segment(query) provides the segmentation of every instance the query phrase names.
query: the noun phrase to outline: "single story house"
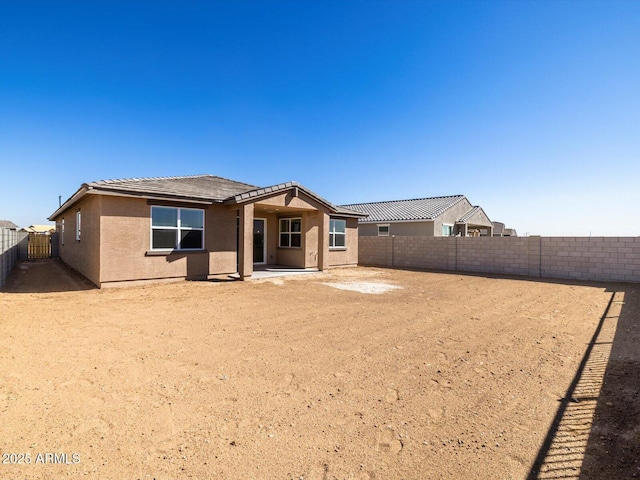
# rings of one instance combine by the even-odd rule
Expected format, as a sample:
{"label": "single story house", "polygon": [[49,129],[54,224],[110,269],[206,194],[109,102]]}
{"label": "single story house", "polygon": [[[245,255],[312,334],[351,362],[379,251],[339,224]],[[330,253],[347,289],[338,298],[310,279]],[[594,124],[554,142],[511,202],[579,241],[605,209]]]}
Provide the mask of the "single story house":
{"label": "single story house", "polygon": [[56,225],[50,224],[48,225],[31,225],[27,227],[20,229],[21,232],[33,233],[44,234],[48,234],[55,233],[56,229]]}
{"label": "single story house", "polygon": [[517,236],[517,230],[510,228],[506,228],[504,223],[495,221],[491,223],[493,223],[493,236],[504,237]]}
{"label": "single story house", "polygon": [[367,215],[359,220],[359,236],[465,236],[492,235],[493,224],[481,207],[472,205],[464,195],[447,196],[343,205],[343,208],[360,212]]}
{"label": "single story house", "polygon": [[359,212],[336,206],[299,184],[290,182],[263,188],[211,175],[121,179],[85,183],[49,217],[58,227],[60,259],[100,287],[119,285],[125,282],[132,282],[180,278],[205,279],[215,275],[238,273],[242,280],[251,277],[255,266],[277,265],[324,270],[331,267],[358,264],[358,219],[365,216]]}
{"label": "single story house", "polygon": [[8,229],[11,230],[15,230],[17,231],[19,227],[14,223],[12,221],[6,220],[0,220],[0,228]]}

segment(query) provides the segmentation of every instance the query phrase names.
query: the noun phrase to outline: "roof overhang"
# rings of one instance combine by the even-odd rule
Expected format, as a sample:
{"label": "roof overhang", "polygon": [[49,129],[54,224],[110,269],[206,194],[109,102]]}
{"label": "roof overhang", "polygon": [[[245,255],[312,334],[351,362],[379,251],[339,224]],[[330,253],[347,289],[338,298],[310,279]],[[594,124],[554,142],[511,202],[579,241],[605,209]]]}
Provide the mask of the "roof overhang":
{"label": "roof overhang", "polygon": [[209,199],[197,198],[186,196],[140,193],[129,191],[123,191],[117,188],[110,187],[106,188],[90,186],[84,183],[78,190],[55,211],[47,219],[53,222],[60,215],[81,201],[86,195],[102,195],[163,201],[173,201],[185,203],[192,203],[196,205],[210,205],[214,203],[221,203],[220,201],[216,201]]}
{"label": "roof overhang", "polygon": [[327,200],[301,185],[296,182],[288,182],[267,187],[251,190],[231,197],[223,201],[224,204],[231,205],[241,205],[249,203],[259,203],[261,200],[285,193],[291,192],[294,197],[299,197],[301,193],[324,207],[332,214],[347,217],[359,218],[367,216],[366,214],[335,206]]}
{"label": "roof overhang", "polygon": [[362,224],[390,224],[403,223],[401,224],[408,223],[425,223],[434,222],[434,219],[409,219],[407,220],[360,220],[359,223]]}
{"label": "roof overhang", "polygon": [[289,182],[267,187],[254,189],[223,199],[218,199],[166,193],[151,193],[147,191],[136,191],[129,188],[120,188],[116,185],[108,184],[83,184],[76,192],[47,218],[52,222],[63,213],[78,203],[88,195],[104,195],[162,201],[170,201],[200,205],[224,204],[229,205],[240,205],[248,203],[257,203],[261,200],[278,195],[289,192],[296,197],[303,194],[328,210],[331,215],[361,219],[369,215],[342,207],[338,207],[296,182]]}

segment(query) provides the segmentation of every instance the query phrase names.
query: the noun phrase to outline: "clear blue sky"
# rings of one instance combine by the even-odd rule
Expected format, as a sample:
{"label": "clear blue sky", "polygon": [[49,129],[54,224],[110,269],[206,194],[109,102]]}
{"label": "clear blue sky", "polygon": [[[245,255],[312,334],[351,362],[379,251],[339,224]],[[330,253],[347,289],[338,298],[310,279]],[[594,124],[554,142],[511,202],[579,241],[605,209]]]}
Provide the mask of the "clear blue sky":
{"label": "clear blue sky", "polygon": [[261,186],[295,180],[336,204],[460,194],[484,208],[491,219],[507,223],[521,234],[564,235],[640,235],[640,1],[333,1],[112,1],[44,2],[0,1],[0,217],[24,225],[43,223],[58,205],[58,195],[66,199],[84,182],[101,179],[209,173]]}

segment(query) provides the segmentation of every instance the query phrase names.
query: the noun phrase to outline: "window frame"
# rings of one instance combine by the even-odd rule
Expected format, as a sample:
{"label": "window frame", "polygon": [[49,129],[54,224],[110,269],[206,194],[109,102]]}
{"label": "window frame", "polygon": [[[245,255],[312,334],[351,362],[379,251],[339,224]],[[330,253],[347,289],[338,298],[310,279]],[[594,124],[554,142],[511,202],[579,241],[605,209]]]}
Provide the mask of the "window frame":
{"label": "window frame", "polygon": [[[447,237],[453,236],[454,226],[453,224],[443,223],[442,226],[442,236]],[[445,235],[444,230],[445,227],[449,227],[449,234],[447,235]]]}
{"label": "window frame", "polygon": [[[377,236],[382,237],[386,237],[390,236],[390,224],[377,224]],[[380,228],[383,227],[387,229],[386,233],[381,233]]]}
{"label": "window frame", "polygon": [[[205,209],[182,207],[177,207],[165,205],[150,205],[150,251],[155,252],[165,252],[178,251],[182,252],[205,251]],[[159,208],[176,210],[176,226],[153,226],[153,212],[154,208],[158,210]],[[175,247],[154,247],[154,230],[168,230],[175,231]],[[197,248],[181,248],[182,238],[182,232],[188,232],[190,231],[198,231],[202,232],[201,237],[201,246]],[[202,227],[182,227],[182,211],[193,211],[200,212],[202,216]]]}
{"label": "window frame", "polygon": [[76,233],[75,237],[76,241],[80,241],[81,239],[81,227],[82,219],[81,210],[76,211]]}
{"label": "window frame", "polygon": [[[279,233],[278,238],[278,248],[302,249],[302,217],[279,217],[278,220],[278,229]],[[300,225],[300,231],[293,231],[291,227],[293,222],[294,221],[299,221]],[[296,246],[292,245],[292,238],[295,236],[299,236],[300,240],[300,245]],[[283,235],[287,235],[288,241],[288,245],[283,245],[282,243]],[[288,228],[285,232],[282,228],[283,222],[287,222]]]}
{"label": "window frame", "polygon": [[[329,246],[330,250],[345,250],[347,247],[346,238],[347,240],[347,223],[346,219],[338,218],[330,218],[329,231]],[[344,231],[340,232],[336,231],[335,228],[336,222],[340,222],[344,224]],[[336,245],[336,238],[337,234],[344,237],[344,245]]]}

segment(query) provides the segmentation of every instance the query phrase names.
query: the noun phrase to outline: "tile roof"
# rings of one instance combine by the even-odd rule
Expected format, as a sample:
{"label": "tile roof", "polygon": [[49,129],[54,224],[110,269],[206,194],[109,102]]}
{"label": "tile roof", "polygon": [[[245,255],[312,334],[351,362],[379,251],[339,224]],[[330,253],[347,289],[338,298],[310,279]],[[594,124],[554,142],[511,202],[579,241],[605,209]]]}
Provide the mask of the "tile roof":
{"label": "tile roof", "polygon": [[359,220],[362,223],[369,223],[391,221],[401,221],[432,220],[459,202],[466,198],[464,195],[454,195],[452,196],[446,196],[404,200],[386,201],[378,202],[343,205],[341,207],[365,213],[369,215],[366,219]]}
{"label": "tile roof", "polygon": [[157,177],[145,178],[135,178],[97,181],[86,184],[87,188],[115,192],[154,195],[188,198],[215,201],[221,201],[237,194],[256,189],[256,186],[243,183],[212,175],[193,175],[191,176]]}
{"label": "tile roof", "polygon": [[241,203],[245,201],[252,201],[264,196],[269,196],[274,193],[292,188],[296,188],[301,190],[308,196],[329,209],[331,213],[355,217],[364,217],[365,215],[358,211],[336,206],[303,186],[296,182],[287,182],[267,187],[259,188],[233,196],[226,200],[226,203]]}
{"label": "tile roof", "polygon": [[301,187],[297,182],[288,182],[262,188],[256,187],[249,191],[243,192],[236,195],[229,199],[235,202],[240,202],[254,198],[271,194],[279,191],[288,189],[292,187]]}
{"label": "tile roof", "polygon": [[321,204],[326,206],[332,213],[355,217],[362,217],[362,213],[335,206],[321,197],[295,182],[289,182],[262,188],[252,185],[212,175],[200,175],[163,177],[135,178],[96,181],[85,184],[50,216],[51,220],[77,202],[90,191],[147,197],[157,197],[175,200],[233,204],[248,201],[256,201],[262,197],[292,188],[298,188]]}
{"label": "tile roof", "polygon": [[0,228],[16,229],[20,228],[16,224],[10,221],[6,220],[0,220]]}
{"label": "tile roof", "polygon": [[470,210],[465,213],[458,221],[458,222],[463,223],[465,223],[469,221],[477,212],[482,211],[481,207],[477,206],[473,206]]}

